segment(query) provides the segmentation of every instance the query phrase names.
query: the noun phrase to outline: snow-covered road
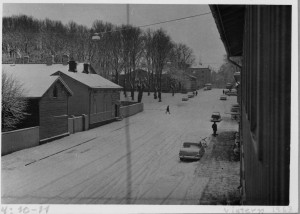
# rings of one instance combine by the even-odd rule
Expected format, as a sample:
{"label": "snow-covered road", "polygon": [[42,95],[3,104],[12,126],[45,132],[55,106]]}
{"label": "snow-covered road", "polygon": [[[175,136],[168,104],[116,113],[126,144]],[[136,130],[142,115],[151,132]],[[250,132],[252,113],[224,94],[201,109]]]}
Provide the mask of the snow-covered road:
{"label": "snow-covered road", "polygon": [[[231,103],[236,103],[236,97],[228,97],[227,101],[218,100],[223,90],[214,89],[210,91],[199,90],[198,96],[185,102],[181,101],[183,94],[177,94],[173,97],[169,94],[163,94],[163,102],[160,103],[145,94],[143,98],[144,106],[144,112],[140,113],[129,118],[87,131],[74,134],[59,140],[33,148],[13,153],[2,157],[2,203],[35,204],[174,204],[198,204],[203,192],[209,181],[209,175],[202,176],[196,170],[202,160],[195,162],[180,162],[178,156],[179,149],[183,141],[192,141],[199,142],[200,138],[208,137],[208,144],[211,140],[212,136],[210,117],[213,111],[219,111],[223,117],[228,119],[218,124],[218,132],[224,131],[237,130],[237,123],[229,119],[230,115],[224,113],[229,111]],[[165,114],[166,105],[170,105],[171,114]],[[206,157],[206,164],[210,163]]]}

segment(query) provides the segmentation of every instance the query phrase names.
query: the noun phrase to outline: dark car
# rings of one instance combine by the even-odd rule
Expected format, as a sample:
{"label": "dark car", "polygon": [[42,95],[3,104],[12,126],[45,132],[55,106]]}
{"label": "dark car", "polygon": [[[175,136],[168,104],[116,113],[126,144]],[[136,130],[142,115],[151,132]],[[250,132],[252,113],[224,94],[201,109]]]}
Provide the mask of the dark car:
{"label": "dark car", "polygon": [[200,160],[203,155],[205,152],[205,150],[201,143],[188,142],[184,142],[182,146],[182,147],[179,152],[179,156],[180,160],[187,160],[185,159],[194,160]]}
{"label": "dark car", "polygon": [[189,98],[193,98],[195,96],[193,94],[189,94],[188,97]]}
{"label": "dark car", "polygon": [[184,97],[183,96],[182,101],[188,101],[190,99],[188,97]]}

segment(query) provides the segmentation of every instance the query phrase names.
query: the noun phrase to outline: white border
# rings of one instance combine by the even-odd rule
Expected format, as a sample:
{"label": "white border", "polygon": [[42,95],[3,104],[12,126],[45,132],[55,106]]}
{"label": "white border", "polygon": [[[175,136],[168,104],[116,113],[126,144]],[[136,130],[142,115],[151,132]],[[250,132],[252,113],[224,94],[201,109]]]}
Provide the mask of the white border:
{"label": "white border", "polygon": [[[292,78],[291,84],[292,88],[291,95],[291,136],[290,187],[290,206],[282,207],[284,206],[204,206],[198,205],[192,206],[186,205],[182,206],[178,205],[164,206],[166,205],[1,205],[1,207],[8,208],[13,210],[12,214],[17,213],[19,206],[31,208],[32,209],[45,209],[49,206],[49,210],[48,214],[77,214],[121,213],[204,213],[259,213],[298,213],[298,160],[298,144],[299,136],[298,132],[299,128],[298,123],[299,116],[298,111],[298,73],[298,4],[297,0],[247,0],[233,0],[229,1],[211,0],[188,0],[190,1],[174,0],[170,1],[164,0],[157,1],[149,0],[110,0],[112,1],[94,0],[85,1],[79,0],[66,0],[62,1],[56,0],[48,1],[42,0],[36,1],[38,0],[19,1],[15,0],[1,0],[0,2],[2,3],[74,3],[85,4],[90,3],[127,4],[125,3],[134,4],[207,4],[249,4],[292,5]],[[1,5],[0,13],[3,14],[3,5]],[[1,36],[2,34],[2,21],[1,23]],[[2,36],[1,38],[1,45],[2,43]]]}

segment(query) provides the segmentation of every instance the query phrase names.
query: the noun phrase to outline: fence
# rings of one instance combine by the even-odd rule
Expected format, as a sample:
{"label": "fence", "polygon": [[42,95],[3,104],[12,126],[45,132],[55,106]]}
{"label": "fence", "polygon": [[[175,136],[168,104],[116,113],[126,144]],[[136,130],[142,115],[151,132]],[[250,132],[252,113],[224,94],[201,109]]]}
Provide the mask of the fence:
{"label": "fence", "polygon": [[71,134],[82,131],[88,130],[88,123],[89,125],[88,117],[87,115],[83,115],[81,116],[74,117],[76,116],[74,116],[70,118],[68,118],[68,130],[70,134]]}
{"label": "fence", "polygon": [[128,117],[143,111],[144,109],[144,104],[142,103],[136,103],[132,105],[122,106],[120,108],[120,114],[123,118]]}
{"label": "fence", "polygon": [[34,147],[39,145],[39,127],[37,126],[38,127],[34,127],[23,129],[13,131],[2,133],[2,147],[1,154],[2,156],[13,152],[28,148]]}
{"label": "fence", "polygon": [[106,121],[111,120],[115,118],[112,111],[105,111],[107,112],[103,112],[92,114],[90,116],[90,124],[94,124],[99,123]]}

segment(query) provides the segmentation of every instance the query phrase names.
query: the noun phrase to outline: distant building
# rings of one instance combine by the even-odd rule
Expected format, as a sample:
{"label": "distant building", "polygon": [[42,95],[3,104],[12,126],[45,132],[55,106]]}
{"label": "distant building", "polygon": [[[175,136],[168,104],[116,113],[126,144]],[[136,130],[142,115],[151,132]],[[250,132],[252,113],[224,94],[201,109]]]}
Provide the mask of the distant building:
{"label": "distant building", "polygon": [[185,73],[183,76],[183,81],[181,81],[182,89],[184,91],[190,92],[193,91],[197,90],[197,78],[195,76],[188,74]]}
{"label": "distant building", "polygon": [[191,67],[186,69],[186,73],[187,73],[195,77],[196,77],[197,81],[197,89],[203,88],[206,83],[211,83],[211,70],[209,68],[197,67]]}

